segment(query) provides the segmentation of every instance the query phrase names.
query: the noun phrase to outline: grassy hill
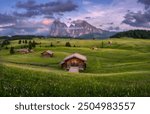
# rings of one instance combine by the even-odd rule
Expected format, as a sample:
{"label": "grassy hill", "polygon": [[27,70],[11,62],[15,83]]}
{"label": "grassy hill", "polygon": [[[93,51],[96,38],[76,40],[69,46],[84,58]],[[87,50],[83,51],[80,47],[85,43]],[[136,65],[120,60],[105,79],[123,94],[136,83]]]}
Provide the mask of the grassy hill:
{"label": "grassy hill", "polygon": [[[22,54],[16,53],[12,55],[9,54],[9,50],[4,47],[0,52],[1,65],[0,66],[0,96],[150,96],[150,40],[134,39],[123,38],[123,39],[94,40],[87,40],[53,39],[33,39],[37,42],[42,44],[35,46],[34,53],[26,54]],[[87,69],[80,73],[75,74],[73,73],[69,73],[60,68],[59,63],[67,56],[75,52],[77,52],[87,56]],[[53,58],[41,58],[40,53],[46,50],[51,50],[55,53]],[[26,44],[18,44],[18,40],[13,40],[10,45],[6,46],[9,48],[12,46],[16,49],[20,48]],[[65,42],[69,42],[73,47],[65,47]],[[92,50],[91,47],[97,47],[97,50]],[[107,43],[111,40],[112,44]],[[54,45],[51,48],[51,42]]]}

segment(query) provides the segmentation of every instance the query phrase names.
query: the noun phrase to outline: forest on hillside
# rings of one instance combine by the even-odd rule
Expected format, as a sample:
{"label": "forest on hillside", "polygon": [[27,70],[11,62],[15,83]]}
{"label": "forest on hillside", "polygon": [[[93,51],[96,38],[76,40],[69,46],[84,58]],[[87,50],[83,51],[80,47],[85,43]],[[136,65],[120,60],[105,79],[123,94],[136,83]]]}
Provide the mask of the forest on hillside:
{"label": "forest on hillside", "polygon": [[150,31],[146,30],[128,30],[130,31],[120,32],[110,37],[111,38],[116,38],[129,37],[133,38],[146,39],[150,39]]}

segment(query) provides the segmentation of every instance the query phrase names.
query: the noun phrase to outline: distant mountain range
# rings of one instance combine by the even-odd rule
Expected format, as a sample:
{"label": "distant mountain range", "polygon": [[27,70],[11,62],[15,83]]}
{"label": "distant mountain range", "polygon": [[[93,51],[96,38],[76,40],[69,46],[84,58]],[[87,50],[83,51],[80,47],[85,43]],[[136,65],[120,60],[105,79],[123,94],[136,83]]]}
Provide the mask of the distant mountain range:
{"label": "distant mountain range", "polygon": [[71,22],[71,25],[69,27],[64,23],[60,22],[59,20],[55,20],[50,27],[50,36],[59,37],[70,37],[85,38],[104,38],[109,37],[115,34],[115,32],[111,32],[107,31],[97,28],[94,26],[83,20],[79,20]]}
{"label": "distant mountain range", "polygon": [[[79,37],[78,34],[73,36],[72,37],[71,33],[69,37],[69,32],[65,30],[67,29],[68,30],[67,26],[64,27],[66,28],[61,31],[59,29],[61,28],[56,29],[58,30],[57,33],[54,29],[53,32],[54,33],[50,36],[46,36],[32,35],[22,35],[6,36],[0,36],[0,41],[5,39],[6,40],[12,40],[25,39],[40,38],[70,38],[75,37],[83,39],[94,39],[92,38],[98,39],[113,38],[125,38],[123,37],[131,38],[146,39],[150,39],[150,31],[148,30],[132,30],[120,32],[116,33],[117,32],[111,32],[102,30],[103,32],[96,33],[88,31],[90,33],[88,34],[84,33],[82,36],[80,33]],[[79,34],[80,32],[81,31],[77,31]],[[81,33],[82,33],[87,31],[83,31]],[[62,26],[61,24],[60,28]],[[73,32],[73,31],[74,30],[70,31]]]}
{"label": "distant mountain range", "polygon": [[[118,32],[112,32],[100,29],[101,28],[96,28],[96,27],[83,20],[79,20],[71,22],[71,23],[69,27],[64,23],[58,20],[56,20],[50,25],[49,30],[49,34],[48,32],[47,37],[51,37],[66,38],[73,38],[71,37],[75,38],[90,39],[94,38],[97,39],[101,39],[108,38],[116,34]],[[3,39],[19,39],[21,36],[23,39],[30,38],[28,39],[35,37],[39,37],[39,38],[47,36],[44,33],[42,36],[36,35],[22,35],[6,36],[1,36],[0,38]]]}

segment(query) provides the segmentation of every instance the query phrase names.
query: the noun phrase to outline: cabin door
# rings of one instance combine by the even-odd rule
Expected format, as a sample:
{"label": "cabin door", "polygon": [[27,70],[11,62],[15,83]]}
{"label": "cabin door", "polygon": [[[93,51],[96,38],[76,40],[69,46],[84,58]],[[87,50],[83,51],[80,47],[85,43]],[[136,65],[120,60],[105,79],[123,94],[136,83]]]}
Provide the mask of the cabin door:
{"label": "cabin door", "polygon": [[79,66],[79,62],[75,59],[74,59],[72,60],[71,61],[71,66],[75,67]]}

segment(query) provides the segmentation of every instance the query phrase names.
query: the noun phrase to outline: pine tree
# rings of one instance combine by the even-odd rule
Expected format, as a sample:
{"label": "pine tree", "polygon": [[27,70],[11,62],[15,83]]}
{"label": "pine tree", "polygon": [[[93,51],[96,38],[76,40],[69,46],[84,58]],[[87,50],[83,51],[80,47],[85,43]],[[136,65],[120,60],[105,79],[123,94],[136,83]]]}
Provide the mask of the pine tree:
{"label": "pine tree", "polygon": [[28,50],[31,51],[32,47],[32,43],[33,42],[29,41],[28,46]]}
{"label": "pine tree", "polygon": [[19,39],[18,44],[21,44],[21,40],[20,41]]}
{"label": "pine tree", "polygon": [[29,44],[28,49],[31,50],[32,48],[32,44]]}
{"label": "pine tree", "polygon": [[26,39],[25,42],[26,45],[28,43]]}
{"label": "pine tree", "polygon": [[15,53],[14,48],[15,47],[11,47],[10,50],[10,54],[14,54]]}
{"label": "pine tree", "polygon": [[28,44],[31,44],[33,42],[29,41]]}
{"label": "pine tree", "polygon": [[53,47],[54,46],[52,42],[51,41],[51,45],[49,46]]}
{"label": "pine tree", "polygon": [[104,48],[104,42],[102,40],[101,47],[102,48]]}
{"label": "pine tree", "polygon": [[31,46],[35,48],[36,46],[36,42],[34,41],[31,43],[33,45]]}

